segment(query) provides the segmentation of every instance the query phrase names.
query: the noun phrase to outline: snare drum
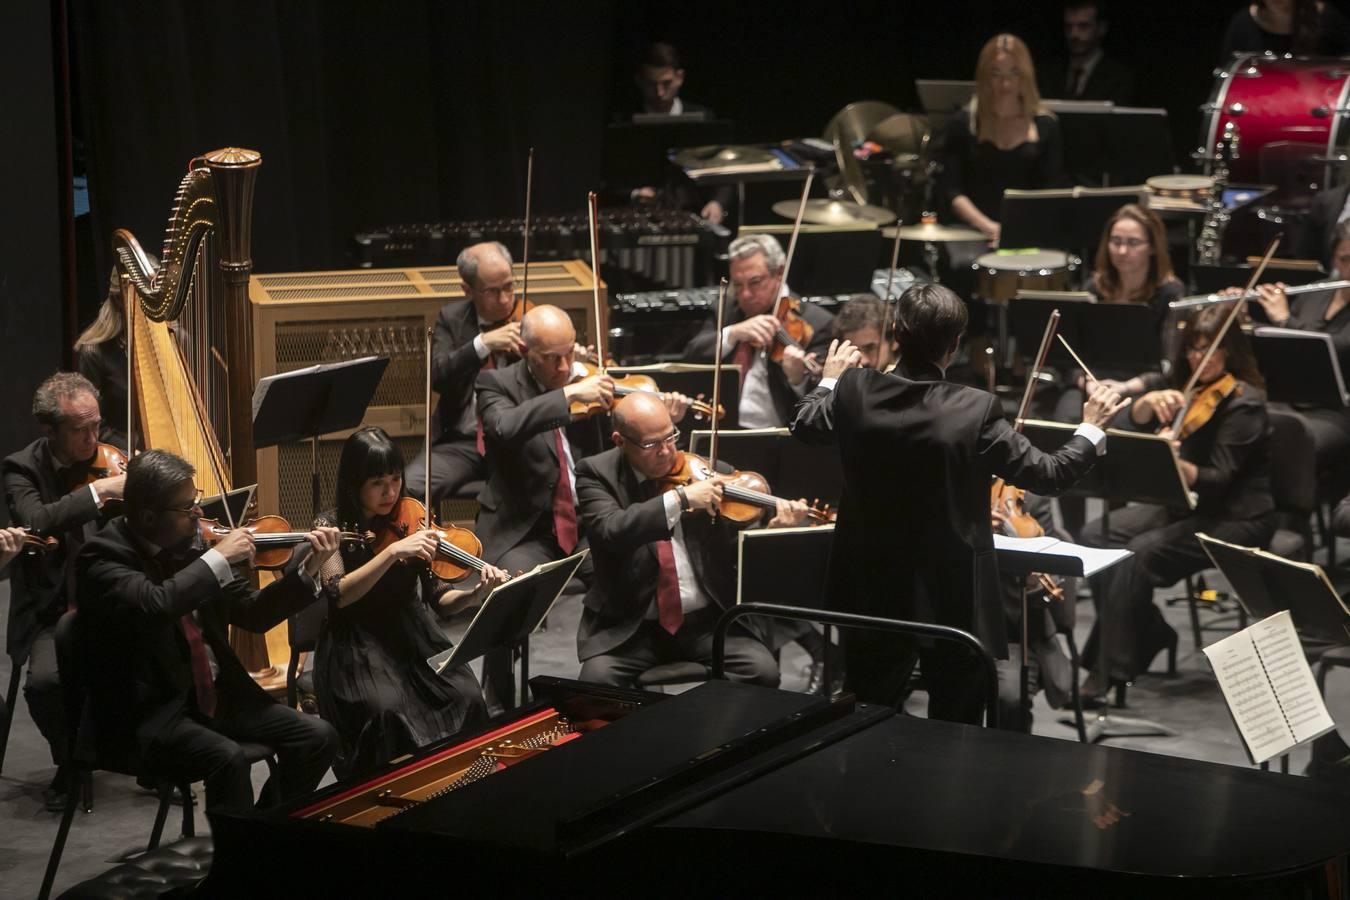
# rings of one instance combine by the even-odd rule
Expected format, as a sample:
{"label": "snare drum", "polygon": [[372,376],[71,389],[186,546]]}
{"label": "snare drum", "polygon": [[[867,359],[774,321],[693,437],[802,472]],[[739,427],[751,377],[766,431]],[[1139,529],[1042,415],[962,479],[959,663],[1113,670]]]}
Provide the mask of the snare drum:
{"label": "snare drum", "polygon": [[977,296],[988,302],[1006,302],[1014,298],[1018,290],[1067,290],[1070,273],[1076,269],[1076,265],[1065,252],[1049,250],[1028,253],[1006,254],[992,252],[979,256],[972,266],[977,276]]}
{"label": "snare drum", "polygon": [[1210,174],[1217,143],[1229,122],[1237,126],[1240,155],[1230,163],[1230,182],[1272,183],[1301,193],[1342,183],[1342,169],[1327,161],[1345,153],[1350,144],[1350,127],[1346,121],[1350,108],[1350,61],[1327,58],[1291,58],[1244,53],[1223,68],[1215,70],[1216,81],[1208,102],[1202,108],[1203,115],[1200,151]]}

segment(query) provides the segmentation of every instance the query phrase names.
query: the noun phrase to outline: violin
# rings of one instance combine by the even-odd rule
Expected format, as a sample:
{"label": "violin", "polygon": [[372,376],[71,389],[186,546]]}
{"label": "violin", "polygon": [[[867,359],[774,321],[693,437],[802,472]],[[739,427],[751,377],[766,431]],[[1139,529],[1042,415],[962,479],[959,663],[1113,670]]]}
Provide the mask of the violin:
{"label": "violin", "polygon": [[[309,532],[293,531],[287,520],[279,515],[265,515],[250,520],[239,526],[253,535],[256,550],[253,565],[256,570],[276,571],[285,567],[290,560],[294,548],[308,541]],[[208,547],[236,530],[214,519],[204,518],[199,520],[199,529],[204,542]],[[374,535],[343,531],[339,536],[344,545],[364,544],[373,539]]]}
{"label": "violin", "polygon": [[[814,334],[814,327],[800,314],[801,302],[798,298],[786,296],[780,298],[775,308],[774,316],[780,321],[773,346],[768,355],[770,360],[781,364],[786,346],[791,346],[805,353],[805,347],[811,341]],[[814,360],[805,357],[804,362],[808,371],[819,376],[823,367]]]}
{"label": "violin", "polygon": [[[660,393],[660,389],[654,379],[647,375],[638,373],[632,373],[621,377],[611,376],[614,386],[614,397],[619,398],[640,391]],[[574,418],[582,418],[606,411],[600,403],[584,403],[580,401],[574,401],[569,406],[569,410]],[[696,419],[710,419],[714,408],[706,401],[690,399],[689,409]],[[588,361],[581,361],[581,365],[586,369],[586,378],[600,373],[599,367]],[[717,415],[719,420],[725,416],[725,408],[719,405]]]}
{"label": "violin", "polygon": [[369,544],[373,552],[378,553],[400,540],[422,529],[434,530],[438,536],[435,558],[430,562],[430,571],[439,580],[449,583],[461,581],[473,573],[480,573],[488,564],[481,558],[482,544],[471,530],[454,526],[440,526],[429,523],[425,506],[413,497],[404,496],[400,498],[389,515],[380,517],[374,524],[374,535]]}
{"label": "violin", "polygon": [[124,474],[127,464],[127,457],[120,449],[113,445],[105,443],[98,443],[94,454],[84,466],[73,466],[66,484],[67,491],[92,484],[99,479]]}
{"label": "violin", "polygon": [[55,536],[44,536],[33,533],[31,528],[23,527],[25,534],[22,546],[21,552],[30,555],[39,554],[58,549],[61,543]]}
{"label": "violin", "polygon": [[[766,510],[775,511],[781,499],[770,494],[769,485],[763,476],[755,472],[734,470],[729,473],[716,473],[706,458],[687,452],[677,454],[675,466],[670,473],[658,480],[663,492],[688,485],[696,481],[704,481],[720,474],[727,479],[723,484],[723,497],[718,506],[718,514],[740,526],[754,524]],[[835,522],[835,514],[827,508],[812,506],[807,513],[809,519],[818,524]]]}
{"label": "violin", "polygon": [[1171,434],[1175,440],[1184,440],[1208,423],[1216,413],[1219,406],[1230,396],[1241,396],[1243,389],[1241,384],[1233,373],[1227,373],[1202,388],[1197,389],[1194,397],[1184,410],[1179,424]]}

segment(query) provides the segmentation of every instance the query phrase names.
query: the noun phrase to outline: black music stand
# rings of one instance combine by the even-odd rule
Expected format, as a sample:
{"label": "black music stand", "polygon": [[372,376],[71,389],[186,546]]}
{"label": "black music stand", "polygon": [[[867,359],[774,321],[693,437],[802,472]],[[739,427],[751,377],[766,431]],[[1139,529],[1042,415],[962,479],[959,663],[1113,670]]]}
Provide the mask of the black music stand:
{"label": "black music stand", "polygon": [[[834,526],[830,525],[767,529],[750,529],[739,532],[736,603],[767,602],[766,598],[773,598],[772,602],[804,609],[824,609],[829,556],[833,542]],[[828,697],[832,681],[830,656],[828,652],[822,656],[822,693]],[[833,643],[832,626],[825,624],[823,629],[825,645]]]}
{"label": "black music stand", "polygon": [[1086,258],[1095,250],[1106,223],[1120,207],[1128,203],[1141,203],[1144,195],[1140,187],[1126,188],[1085,188],[1005,191],[1000,208],[1000,246],[1008,248],[1050,248],[1076,253]]}
{"label": "black music stand", "polygon": [[255,449],[306,440],[311,441],[311,481],[312,513],[317,516],[320,506],[320,490],[317,466],[317,440],[322,435],[359,427],[389,362],[389,358],[372,356],[334,363],[323,364],[261,378],[255,388],[252,405]]}
{"label": "black music stand", "polygon": [[1350,641],[1350,611],[1320,566],[1286,559],[1256,548],[1238,546],[1197,532],[1197,537],[1213,563],[1228,580],[1234,594],[1254,622],[1288,609],[1292,614],[1301,637],[1331,644],[1344,644]]}
{"label": "black music stand", "polygon": [[213,519],[223,524],[235,524],[243,522],[247,516],[247,511],[253,501],[258,485],[254,484],[244,487],[230,490],[225,494],[219,494],[204,498],[200,504],[203,511],[203,518]]}
{"label": "black music stand", "polygon": [[468,663],[490,651],[500,647],[520,648],[521,656],[520,698],[523,703],[527,696],[529,673],[529,638],[539,627],[589,552],[583,551],[553,562],[542,564],[494,589],[475,614],[459,643],[448,650],[428,658],[427,662],[438,675],[449,667]]}
{"label": "black music stand", "polygon": [[1266,380],[1268,401],[1296,404],[1308,404],[1326,408],[1343,408],[1350,405],[1350,395],[1347,391],[1332,337],[1326,333],[1274,327],[1257,327],[1253,334],[1252,344],[1260,369]]}
{"label": "black music stand", "polygon": [[601,163],[602,180],[607,190],[624,193],[637,187],[666,185],[674,172],[668,158],[669,148],[725,144],[732,141],[734,126],[730,120],[688,116],[656,118],[640,122],[613,123],[605,127],[602,144]]}
{"label": "black music stand", "polygon": [[[609,366],[607,372],[617,378],[627,374],[643,374],[653,377],[663,391],[682,393],[691,398],[700,398],[710,403],[712,398],[714,375],[718,367],[713,364],[668,363],[639,366]],[[722,364],[721,405],[725,411],[724,424],[731,428],[738,421],[741,372],[739,368],[729,362]],[[699,424],[690,413],[682,422],[675,424],[687,433]]]}
{"label": "black music stand", "polygon": [[[1019,346],[1038,347],[1052,311],[1058,309],[1061,315],[1058,333],[1086,359],[1103,372],[1139,372],[1159,369],[1163,350],[1152,308],[1138,304],[1106,304],[1093,301],[1090,294],[1079,292],[1019,291],[1007,310],[1010,333]],[[1072,368],[1078,366],[1059,341],[1051,342],[1047,360],[1050,364]]]}
{"label": "black music stand", "polygon": [[[801,228],[788,282],[794,293],[801,296],[860,293],[872,290],[872,273],[888,242],[884,240],[881,229],[871,224],[836,226],[804,224]],[[785,245],[793,229],[790,223],[742,226],[737,235],[760,234],[774,235]]]}
{"label": "black music stand", "polygon": [[1089,548],[1047,536],[1032,538],[1012,538],[995,534],[994,539],[999,574],[1021,577],[1021,625],[1019,679],[1019,709],[1025,717],[1023,723],[1026,732],[1030,733],[1029,651],[1028,630],[1029,604],[1025,578],[1034,573],[1082,577],[1089,577],[1115,565],[1133,554],[1130,550]]}
{"label": "black music stand", "polygon": [[1117,107],[1108,101],[1046,100],[1046,106],[1057,116],[1063,137],[1065,170],[1081,182],[1102,185],[1130,185],[1143,183],[1147,178],[1173,171],[1172,143],[1166,109]]}
{"label": "black music stand", "polygon": [[[828,445],[808,445],[794,439],[787,428],[725,430],[719,431],[719,457],[739,469],[752,471],[764,476],[777,496],[791,499],[804,498],[836,506],[842,494],[843,480],[842,469],[837,449]],[[712,432],[698,429],[690,435],[690,452],[706,456]]]}

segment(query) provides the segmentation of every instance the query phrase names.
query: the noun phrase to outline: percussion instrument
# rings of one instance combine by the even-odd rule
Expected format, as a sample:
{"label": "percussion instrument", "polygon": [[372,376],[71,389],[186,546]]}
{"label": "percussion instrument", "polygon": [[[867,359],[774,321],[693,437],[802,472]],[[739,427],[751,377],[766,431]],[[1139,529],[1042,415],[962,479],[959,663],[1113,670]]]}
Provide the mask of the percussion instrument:
{"label": "percussion instrument", "polygon": [[[942,225],[934,223],[897,226],[902,240],[910,241],[939,243],[944,242],[984,242],[988,240],[982,232],[963,226]],[[897,228],[885,228],[882,235],[887,238],[894,238]]]}
{"label": "percussion instrument", "polygon": [[[802,220],[814,224],[831,226],[844,225],[884,225],[895,221],[896,214],[885,208],[847,201],[823,199],[814,199],[806,202]],[[791,200],[785,200],[774,204],[772,208],[775,213],[789,219],[794,218],[799,204]]]}
{"label": "percussion instrument", "polygon": [[[1169,203],[1183,202],[1202,205],[1208,202],[1216,180],[1212,176],[1179,174],[1177,175],[1161,175],[1148,178],[1145,183],[1150,193],[1150,205],[1165,205]],[[1162,200],[1163,204],[1154,204],[1158,200]]]}
{"label": "percussion instrument", "polygon": [[725,146],[705,146],[682,149],[673,156],[672,160],[676,165],[686,169],[694,169],[734,165],[754,165],[771,163],[776,159],[770,151],[762,147],[729,145]]}
{"label": "percussion instrument", "polygon": [[1200,155],[1209,174],[1217,143],[1229,122],[1237,126],[1241,141],[1241,152],[1230,164],[1230,181],[1268,183],[1306,193],[1341,182],[1342,174],[1332,161],[1350,148],[1350,129],[1344,126],[1350,107],[1350,64],[1338,59],[1301,57],[1290,58],[1248,54],[1237,56],[1225,67],[1215,70],[1215,83],[1207,103],[1203,107]]}
{"label": "percussion instrument", "polygon": [[981,255],[972,265],[977,275],[977,295],[983,300],[993,302],[1006,302],[1013,299],[1019,290],[1047,290],[1062,291],[1068,289],[1070,273],[1077,269],[1077,263],[1064,252],[1051,250],[1023,253],[1006,253],[992,252]]}

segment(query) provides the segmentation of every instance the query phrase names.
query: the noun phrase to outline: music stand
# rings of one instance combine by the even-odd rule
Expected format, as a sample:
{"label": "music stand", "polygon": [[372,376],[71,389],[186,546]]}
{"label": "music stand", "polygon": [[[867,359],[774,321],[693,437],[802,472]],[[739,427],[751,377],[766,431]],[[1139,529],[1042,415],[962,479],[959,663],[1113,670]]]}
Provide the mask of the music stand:
{"label": "music stand", "polygon": [[499,647],[521,647],[521,667],[520,694],[522,701],[526,698],[529,678],[529,636],[538,629],[561,594],[588,554],[588,549],[559,560],[542,564],[494,589],[475,614],[459,643],[450,649],[428,658],[427,662],[438,675],[450,667],[466,664]]}
{"label": "music stand", "polygon": [[1254,622],[1285,610],[1291,611],[1301,636],[1317,641],[1344,645],[1350,638],[1350,611],[1320,566],[1286,559],[1258,548],[1244,547],[1219,540],[1198,532],[1197,537],[1213,563],[1228,580],[1234,594]]}
{"label": "music stand", "polygon": [[[1019,291],[1007,310],[1010,334],[1019,346],[1037,347],[1052,312],[1058,308],[1061,316],[1058,332],[1101,372],[1134,372],[1158,370],[1162,356],[1162,348],[1153,310],[1143,304],[1112,304],[1096,302],[1091,294],[1084,292]],[[1046,361],[1055,366],[1076,367],[1076,363],[1059,342],[1053,342]]]}
{"label": "music stand", "polygon": [[320,508],[320,489],[317,465],[317,440],[322,435],[359,427],[389,362],[389,358],[372,356],[304,368],[261,378],[255,388],[252,405],[255,449],[305,440],[311,441],[311,480],[312,514],[317,515]]}
{"label": "music stand", "polygon": [[1347,391],[1332,336],[1328,333],[1273,327],[1259,327],[1254,330],[1252,344],[1260,370],[1265,377],[1268,401],[1312,405],[1324,408],[1343,408],[1350,405],[1350,395]]}
{"label": "music stand", "polygon": [[673,173],[668,158],[669,148],[724,144],[733,141],[733,124],[730,120],[687,116],[663,117],[641,121],[614,123],[607,126],[603,137],[601,162],[602,180],[608,190],[622,192],[644,185],[666,185]]}
{"label": "music stand", "polygon": [[200,503],[203,513],[203,518],[209,518],[225,524],[235,524],[243,522],[247,516],[247,510],[252,504],[258,485],[254,484],[242,488],[232,489],[223,495],[219,494],[204,498]]}
{"label": "music stand", "polygon": [[[788,280],[795,293],[802,295],[827,295],[865,292],[872,289],[872,274],[885,242],[880,228],[871,223],[860,223],[855,225],[833,226],[804,224],[801,229]],[[767,234],[778,236],[785,244],[793,226],[785,223],[741,226],[738,235]]]}
{"label": "music stand", "polygon": [[1083,188],[1035,190],[1005,190],[1000,207],[1000,246],[1010,248],[1050,248],[1073,252],[1087,258],[1096,247],[1107,222],[1125,203],[1143,203],[1144,188],[1135,186],[1114,188]]}
{"label": "music stand", "polygon": [[[843,477],[837,448],[827,445],[808,445],[794,439],[787,428],[727,429],[719,432],[719,453],[721,460],[739,469],[753,471],[763,475],[777,496],[792,499],[801,498],[836,505],[842,493]],[[704,456],[711,437],[711,431],[697,430],[690,434],[690,452]]]}
{"label": "music stand", "polygon": [[[762,598],[771,598],[773,602],[806,609],[824,609],[828,564],[833,541],[834,524],[816,526],[742,530],[738,536],[738,555],[736,603],[765,602]],[[831,686],[830,653],[822,656],[822,690],[827,696]],[[832,644],[832,625],[823,625],[824,642]]]}
{"label": "music stand", "polygon": [[[642,366],[611,366],[606,370],[616,378],[628,374],[642,374],[652,376],[664,391],[683,393],[690,398],[699,398],[711,402],[714,374],[719,366],[709,363],[662,363]],[[721,403],[725,413],[724,422],[731,423],[738,421],[740,383],[741,373],[739,367],[725,361],[722,366],[722,390]],[[695,420],[688,415],[683,423],[676,423],[686,432]]]}

